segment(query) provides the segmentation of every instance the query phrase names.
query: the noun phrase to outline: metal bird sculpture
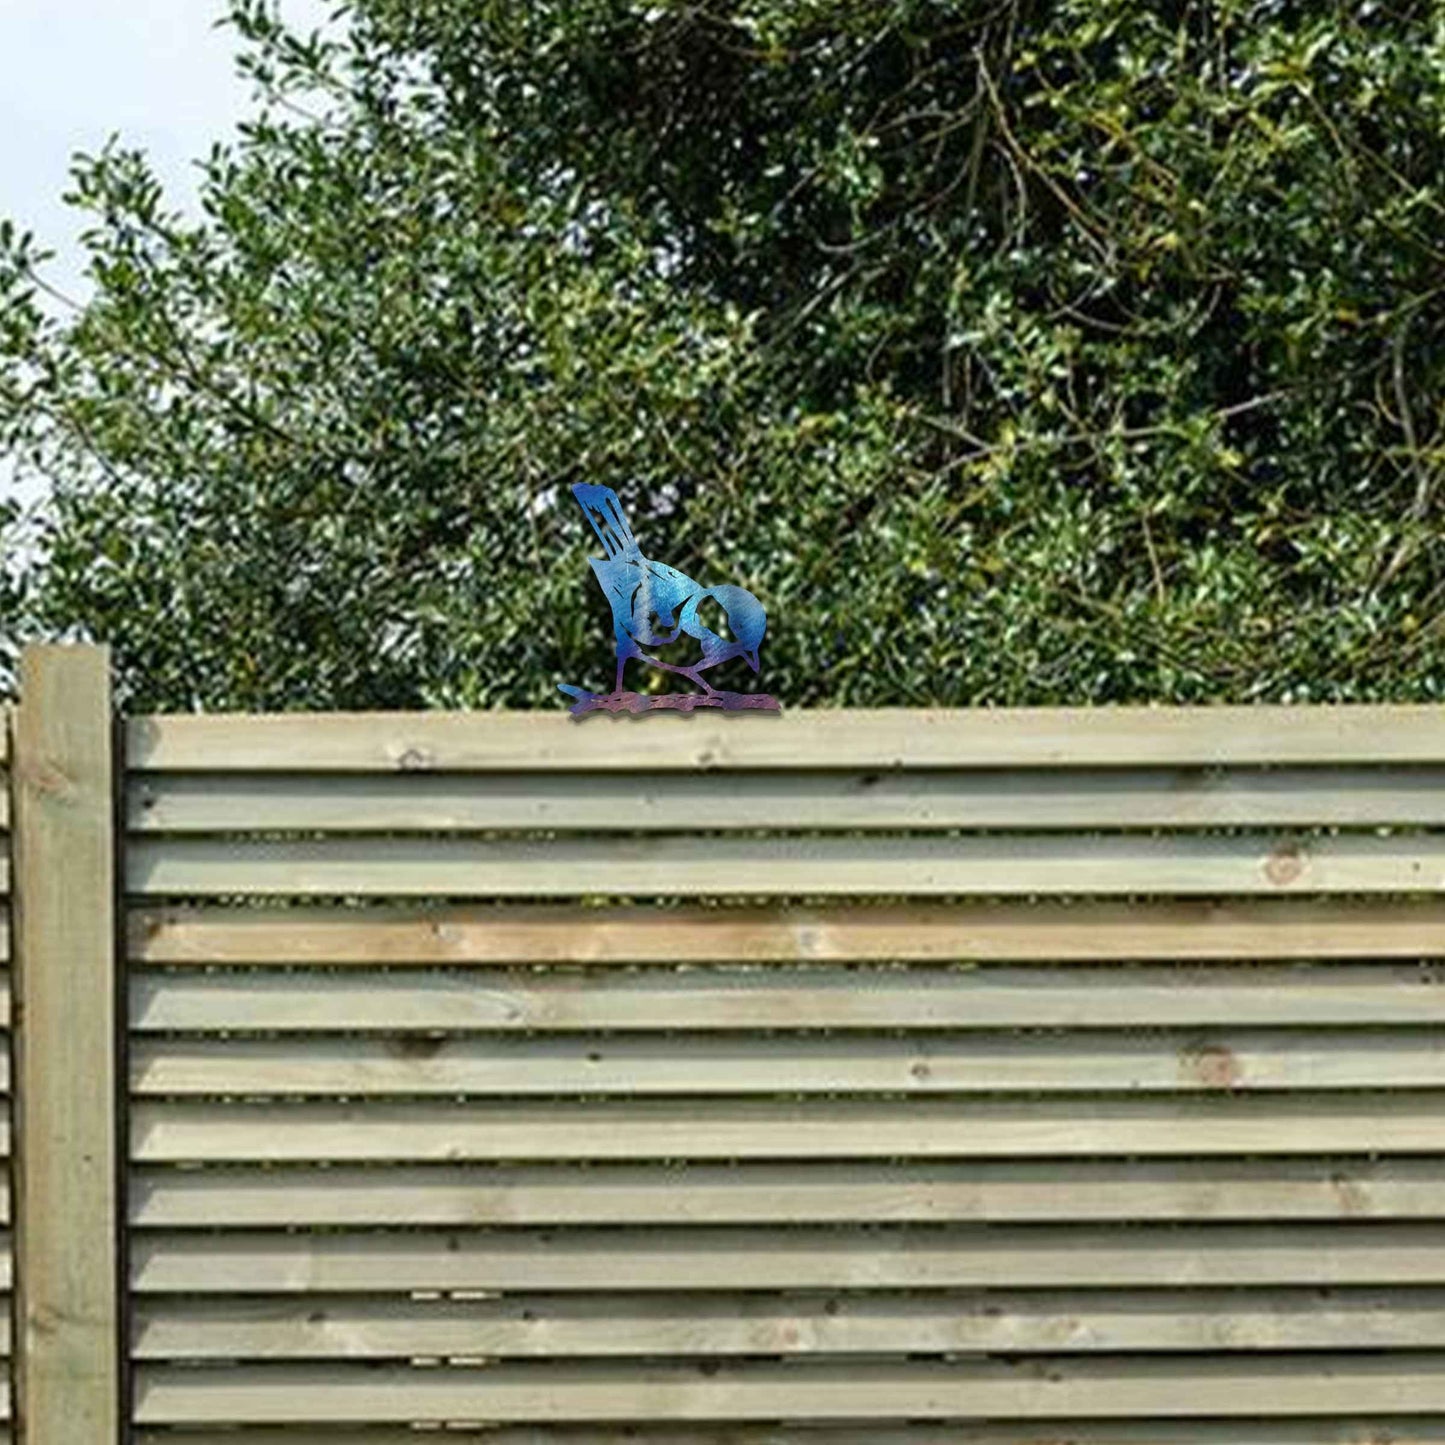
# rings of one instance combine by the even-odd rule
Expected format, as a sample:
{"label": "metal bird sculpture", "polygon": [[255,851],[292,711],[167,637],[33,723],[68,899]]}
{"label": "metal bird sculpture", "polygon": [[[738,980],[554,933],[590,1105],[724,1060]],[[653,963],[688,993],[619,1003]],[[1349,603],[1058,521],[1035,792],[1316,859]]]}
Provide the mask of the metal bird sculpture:
{"label": "metal bird sculpture", "polygon": [[[760,666],[760,648],[766,629],[766,612],[756,596],[741,587],[725,585],[706,588],[679,570],[645,557],[627,522],[616,493],[606,486],[579,483],[571,487],[606,555],[588,559],[612,610],[616,648],[615,688],[611,694],[592,693],[568,684],[558,684],[561,691],[577,700],[570,710],[575,716],[592,711],[692,710],[695,706],[779,710],[777,700],[765,694],[742,694],[716,690],[701,673],[738,656],[756,673]],[[704,690],[700,693],[645,696],[622,690],[626,662],[635,658],[652,667],[684,677]],[[721,610],[731,637],[726,638],[703,623],[698,610],[711,601]],[[687,637],[689,662],[669,662],[645,650],[669,646]]]}

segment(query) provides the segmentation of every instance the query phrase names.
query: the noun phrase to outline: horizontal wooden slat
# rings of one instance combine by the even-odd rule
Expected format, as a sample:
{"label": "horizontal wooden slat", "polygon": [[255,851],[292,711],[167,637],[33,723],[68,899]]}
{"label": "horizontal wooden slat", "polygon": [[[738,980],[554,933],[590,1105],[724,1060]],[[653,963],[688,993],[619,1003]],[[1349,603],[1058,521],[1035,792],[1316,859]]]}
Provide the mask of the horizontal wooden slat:
{"label": "horizontal wooden slat", "polygon": [[[225,1094],[230,1095],[747,1095],[779,1093],[1079,1091],[1187,1091],[1445,1087],[1445,1035],[1435,1029],[1369,1031],[1349,1029],[1055,1035],[987,1034],[892,1037],[764,1037],[672,1035],[662,1039],[601,1036],[578,1038],[415,1037],[280,1040],[180,1038],[139,1038],[129,1053],[130,1088],[137,1095]],[[0,1078],[6,1051],[0,1039]]]}
{"label": "horizontal wooden slat", "polygon": [[128,953],[136,961],[179,964],[240,963],[261,966],[288,963],[366,964],[706,962],[1047,961],[1438,957],[1445,953],[1445,901],[1419,896],[1406,903],[1344,900],[1140,901],[1136,902],[912,904],[906,907],[839,904],[825,907],[577,907],[537,905],[389,908],[132,908],[128,914]]}
{"label": "horizontal wooden slat", "polygon": [[639,773],[467,774],[377,776],[284,774],[132,774],[127,787],[127,826],[137,833],[265,831],[621,830],[1046,828],[1445,825],[1445,768],[1292,768],[1265,770],[1106,769],[871,772],[650,773],[644,758]]}
{"label": "horizontal wooden slat", "polygon": [[890,1230],[649,1228],[536,1232],[528,1230],[298,1235],[236,1232],[213,1236],[141,1231],[131,1239],[131,1287],[139,1293],[264,1293],[430,1290],[685,1290],[897,1288],[974,1288],[1445,1284],[1445,1225],[1360,1223],[1276,1228],[1246,1225],[1174,1226],[902,1227]]}
{"label": "horizontal wooden slat", "polygon": [[[454,1430],[444,1437],[445,1445],[1441,1445],[1445,1440],[1445,1417],[1408,1417],[1392,1414],[1372,1420],[1354,1416],[1293,1422],[1287,1420],[1115,1421],[1058,1421],[1041,1438],[1037,1425],[1000,1423],[953,1423],[941,1426],[872,1424],[863,1428],[759,1425],[625,1426],[529,1426]],[[417,1445],[415,1433],[405,1428],[311,1428],[302,1425],[249,1431],[243,1445]],[[238,1445],[233,1432],[189,1431],[182,1445]],[[144,1430],[136,1435],[136,1445],[178,1445],[174,1433]]]}
{"label": "horizontal wooden slat", "polygon": [[281,841],[199,838],[139,839],[126,850],[126,887],[133,895],[444,896],[529,897],[590,894],[665,896],[817,895],[1242,894],[1438,891],[1445,886],[1445,833],[1397,836],[1341,835],[1298,838],[1261,835],[1185,836],[1135,834],[861,838],[713,837],[576,838],[495,841],[469,838],[349,838]]}
{"label": "horizontal wooden slat", "polygon": [[438,1166],[183,1169],[144,1167],[131,1170],[130,1220],[138,1226],[478,1225],[765,1224],[900,1222],[1229,1221],[1440,1218],[1445,1197],[1445,1158],[1299,1159],[1261,1159],[846,1164]]}
{"label": "horizontal wooden slat", "polygon": [[568,976],[502,972],[363,974],[131,972],[130,1022],[134,1030],[501,1030],[883,1028],[956,1029],[1015,1028],[1421,1024],[1445,1023],[1445,974],[1431,966],[1342,964],[1305,968],[1280,965],[1055,969],[1002,967],[958,970],[879,970],[871,974],[827,968],[755,971],[583,973]]}
{"label": "horizontal wooden slat", "polygon": [[810,767],[873,770],[920,767],[1445,763],[1445,723],[1438,705],[1383,705],[946,709],[808,710],[711,719],[698,716],[597,717],[581,723],[559,712],[151,715],[130,720],[126,730],[126,762],[132,770],[339,772],[637,770],[641,753],[650,771]]}
{"label": "horizontal wooden slat", "polygon": [[175,1102],[140,1104],[131,1109],[131,1157],[138,1162],[363,1161],[762,1159],[1152,1155],[1420,1153],[1445,1150],[1445,1093],[1426,1092],[1392,1096],[1304,1095],[1205,1098],[1048,1100],[1024,1102],[925,1100],[885,1101],[744,1102],[636,1101],[585,1103],[250,1105]]}
{"label": "horizontal wooden slat", "polygon": [[458,1419],[520,1421],[831,1419],[908,1416],[917,1419],[991,1415],[1046,1419],[1078,1414],[1102,1416],[1297,1416],[1347,1410],[1445,1410],[1445,1356],[1423,1352],[1380,1356],[1311,1355],[1264,1358],[1167,1357],[1155,1360],[1095,1358],[878,1364],[596,1365],[513,1365],[480,1370],[271,1365],[236,1368],[141,1366],[136,1371],[136,1421],[142,1423],[335,1421],[362,1422]]}
{"label": "horizontal wooden slat", "polygon": [[132,1323],[132,1354],[135,1359],[332,1359],[428,1356],[482,1358],[798,1355],[874,1353],[1336,1350],[1445,1348],[1445,1291],[1226,1290],[1178,1292],[1117,1291],[822,1295],[524,1295],[498,1299],[357,1301],[349,1297],[262,1301],[219,1299],[143,1302]]}

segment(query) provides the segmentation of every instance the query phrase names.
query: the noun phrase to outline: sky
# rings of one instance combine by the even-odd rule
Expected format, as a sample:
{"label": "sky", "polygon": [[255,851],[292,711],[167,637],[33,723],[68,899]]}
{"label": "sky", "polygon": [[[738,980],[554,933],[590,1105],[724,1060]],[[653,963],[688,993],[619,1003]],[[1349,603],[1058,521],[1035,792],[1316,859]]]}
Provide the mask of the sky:
{"label": "sky", "polygon": [[[193,161],[205,155],[213,141],[224,139],[248,110],[248,88],[234,72],[235,35],[214,25],[225,12],[224,0],[0,0],[0,211],[58,255],[43,275],[58,290],[82,300],[87,292],[77,237],[84,219],[61,204],[73,153],[97,151],[113,133],[126,145],[146,149],[171,201],[194,210],[196,189]],[[286,17],[309,26],[324,22],[327,7],[315,0],[285,0]],[[0,458],[0,496],[18,487]]]}

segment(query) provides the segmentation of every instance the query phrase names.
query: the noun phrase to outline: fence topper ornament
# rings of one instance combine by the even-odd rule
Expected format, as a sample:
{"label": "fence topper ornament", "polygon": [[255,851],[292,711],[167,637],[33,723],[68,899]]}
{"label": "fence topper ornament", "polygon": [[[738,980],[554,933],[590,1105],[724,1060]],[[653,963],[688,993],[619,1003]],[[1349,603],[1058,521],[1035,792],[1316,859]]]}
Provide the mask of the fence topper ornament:
{"label": "fence topper ornament", "polygon": [[[715,689],[701,673],[739,656],[757,673],[767,617],[761,602],[748,590],[727,584],[706,588],[677,569],[645,557],[627,522],[616,493],[606,486],[578,483],[571,488],[607,555],[588,560],[611,606],[617,647],[614,691],[598,694],[569,684],[558,684],[560,691],[576,699],[569,711],[574,717],[597,711],[637,713],[658,710],[691,711],[697,708],[780,711],[779,701],[768,694],[746,694]],[[685,677],[704,691],[661,695],[640,694],[622,689],[625,666],[633,657],[654,668]],[[673,645],[680,660],[670,662],[645,651]],[[727,630],[728,637],[706,625],[708,614]]]}

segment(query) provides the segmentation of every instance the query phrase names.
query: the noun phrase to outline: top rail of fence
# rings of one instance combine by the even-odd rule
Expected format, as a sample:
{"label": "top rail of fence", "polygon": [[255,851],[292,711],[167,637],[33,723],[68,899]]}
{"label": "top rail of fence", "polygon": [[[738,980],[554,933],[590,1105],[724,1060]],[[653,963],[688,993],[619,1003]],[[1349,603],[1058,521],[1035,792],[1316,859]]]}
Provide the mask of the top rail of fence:
{"label": "top rail of fence", "polygon": [[706,713],[574,718],[560,711],[151,715],[132,718],[126,725],[126,763],[134,771],[405,772],[409,771],[698,770],[817,768],[905,769],[1108,766],[1198,766],[1445,762],[1445,704],[1351,704],[1166,707],[802,710],[724,718]]}

